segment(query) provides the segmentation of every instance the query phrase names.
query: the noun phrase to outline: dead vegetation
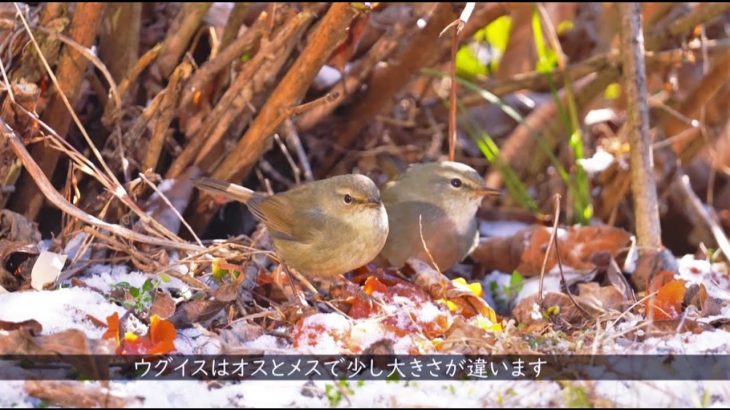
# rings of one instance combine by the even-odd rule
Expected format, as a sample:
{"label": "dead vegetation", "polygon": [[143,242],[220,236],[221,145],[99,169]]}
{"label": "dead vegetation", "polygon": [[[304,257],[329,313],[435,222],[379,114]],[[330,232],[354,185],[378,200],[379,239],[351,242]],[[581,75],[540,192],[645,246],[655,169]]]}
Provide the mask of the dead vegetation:
{"label": "dead vegetation", "polygon": [[[172,321],[177,328],[201,324],[216,335],[244,323],[257,329],[249,337],[274,332],[281,323],[306,334],[305,318],[319,312],[344,312],[354,319],[385,315],[394,295],[410,297],[415,304],[448,302],[439,321],[389,330],[422,334],[436,349],[497,352],[534,351],[523,344],[524,335],[591,328],[596,322],[609,324],[628,312],[646,314],[688,325],[686,309],[694,305],[703,317],[723,305],[700,287],[684,292],[666,272],[678,273],[674,255],[698,252],[698,259],[729,262],[730,246],[723,231],[730,227],[728,161],[729,3],[618,4],[294,3],[46,3],[34,6],[17,3],[0,5],[0,57],[2,73],[0,162],[0,288],[12,293],[30,288],[33,265],[44,249],[69,256],[46,286],[77,279],[94,263],[127,264],[140,271],[177,278],[196,292],[186,300],[156,288],[141,311],[129,310],[148,321],[153,315]],[[496,312],[484,304],[482,289],[469,292],[415,261],[409,280],[398,272],[362,270],[349,277],[359,286],[330,289],[331,300],[301,307],[289,304],[292,280],[281,271],[266,234],[240,204],[221,204],[192,188],[191,179],[204,174],[268,192],[285,190],[302,182],[348,172],[365,173],[382,184],[410,163],[451,158],[472,165],[506,195],[484,203],[479,215],[481,222],[520,221],[531,225],[506,237],[485,237],[469,259],[451,273],[475,284],[493,269],[526,277],[541,276],[560,264],[582,278],[562,282],[560,289],[533,295]],[[513,341],[492,334],[503,318],[514,318],[525,327],[511,328]],[[553,195],[560,194],[560,233],[552,230]],[[59,383],[38,397],[59,396],[65,387]],[[77,403],[93,403],[91,392],[79,391]],[[134,299],[127,288],[117,295],[121,301]],[[540,301],[541,318],[531,314],[535,301]],[[467,320],[486,317],[490,324]],[[41,251],[41,237],[51,240]],[[373,291],[385,296],[371,301]],[[124,404],[110,396],[110,405]]]}

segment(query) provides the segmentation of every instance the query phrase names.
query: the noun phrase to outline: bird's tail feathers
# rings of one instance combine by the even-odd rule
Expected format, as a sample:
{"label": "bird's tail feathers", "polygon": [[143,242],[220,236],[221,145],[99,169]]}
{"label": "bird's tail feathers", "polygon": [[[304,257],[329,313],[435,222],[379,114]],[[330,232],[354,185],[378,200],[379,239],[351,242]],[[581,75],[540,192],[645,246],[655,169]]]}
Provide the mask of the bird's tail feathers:
{"label": "bird's tail feathers", "polygon": [[201,177],[194,180],[194,185],[199,189],[213,193],[220,194],[243,203],[247,203],[254,195],[254,191],[236,184],[204,177]]}

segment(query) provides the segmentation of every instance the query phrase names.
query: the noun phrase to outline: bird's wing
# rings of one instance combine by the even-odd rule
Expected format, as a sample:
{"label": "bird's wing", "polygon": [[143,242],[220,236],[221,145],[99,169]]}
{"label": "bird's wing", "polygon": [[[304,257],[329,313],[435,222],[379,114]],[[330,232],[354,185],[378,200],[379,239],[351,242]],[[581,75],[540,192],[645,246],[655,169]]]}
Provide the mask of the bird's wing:
{"label": "bird's wing", "polygon": [[297,211],[291,202],[291,199],[285,196],[277,195],[276,196],[252,198],[248,203],[249,208],[254,215],[264,222],[272,236],[277,239],[307,243],[313,240],[324,224],[323,219],[323,215],[315,209],[309,208]]}

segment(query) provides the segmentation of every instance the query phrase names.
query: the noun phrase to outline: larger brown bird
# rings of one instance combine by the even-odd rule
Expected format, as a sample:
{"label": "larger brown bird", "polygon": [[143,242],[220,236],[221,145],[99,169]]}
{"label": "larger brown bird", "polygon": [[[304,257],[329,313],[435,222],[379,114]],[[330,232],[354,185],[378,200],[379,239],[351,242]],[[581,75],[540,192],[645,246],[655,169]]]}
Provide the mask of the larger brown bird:
{"label": "larger brown bird", "polygon": [[198,178],[194,184],[199,188],[226,196],[246,204],[250,211],[266,225],[278,256],[286,265],[311,278],[330,278],[351,271],[372,261],[382,249],[388,234],[388,221],[378,188],[371,179],[363,175],[347,174],[304,184],[290,190],[270,196],[254,192],[239,185],[207,178]]}
{"label": "larger brown bird", "polygon": [[475,248],[479,237],[477,228],[476,213],[485,195],[499,195],[500,191],[487,187],[483,178],[471,167],[462,163],[446,161],[411,165],[404,173],[394,180],[387,183],[382,189],[382,195],[389,219],[389,232],[387,240],[379,258],[379,263],[398,268],[402,267],[408,258],[415,257],[426,262],[434,262],[440,270],[446,270],[464,259]]}

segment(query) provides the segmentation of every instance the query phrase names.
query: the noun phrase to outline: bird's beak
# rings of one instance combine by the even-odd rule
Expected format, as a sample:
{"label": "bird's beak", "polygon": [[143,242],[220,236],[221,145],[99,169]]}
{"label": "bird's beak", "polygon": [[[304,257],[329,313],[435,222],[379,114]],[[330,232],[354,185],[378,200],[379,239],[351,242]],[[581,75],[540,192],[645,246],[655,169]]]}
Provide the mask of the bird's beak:
{"label": "bird's beak", "polygon": [[380,198],[379,197],[377,198],[368,198],[368,200],[363,203],[366,207],[376,208],[381,206],[382,204],[382,202]]}
{"label": "bird's beak", "polygon": [[484,186],[476,189],[477,194],[478,194],[482,196],[501,196],[502,194],[502,190],[491,188]]}

